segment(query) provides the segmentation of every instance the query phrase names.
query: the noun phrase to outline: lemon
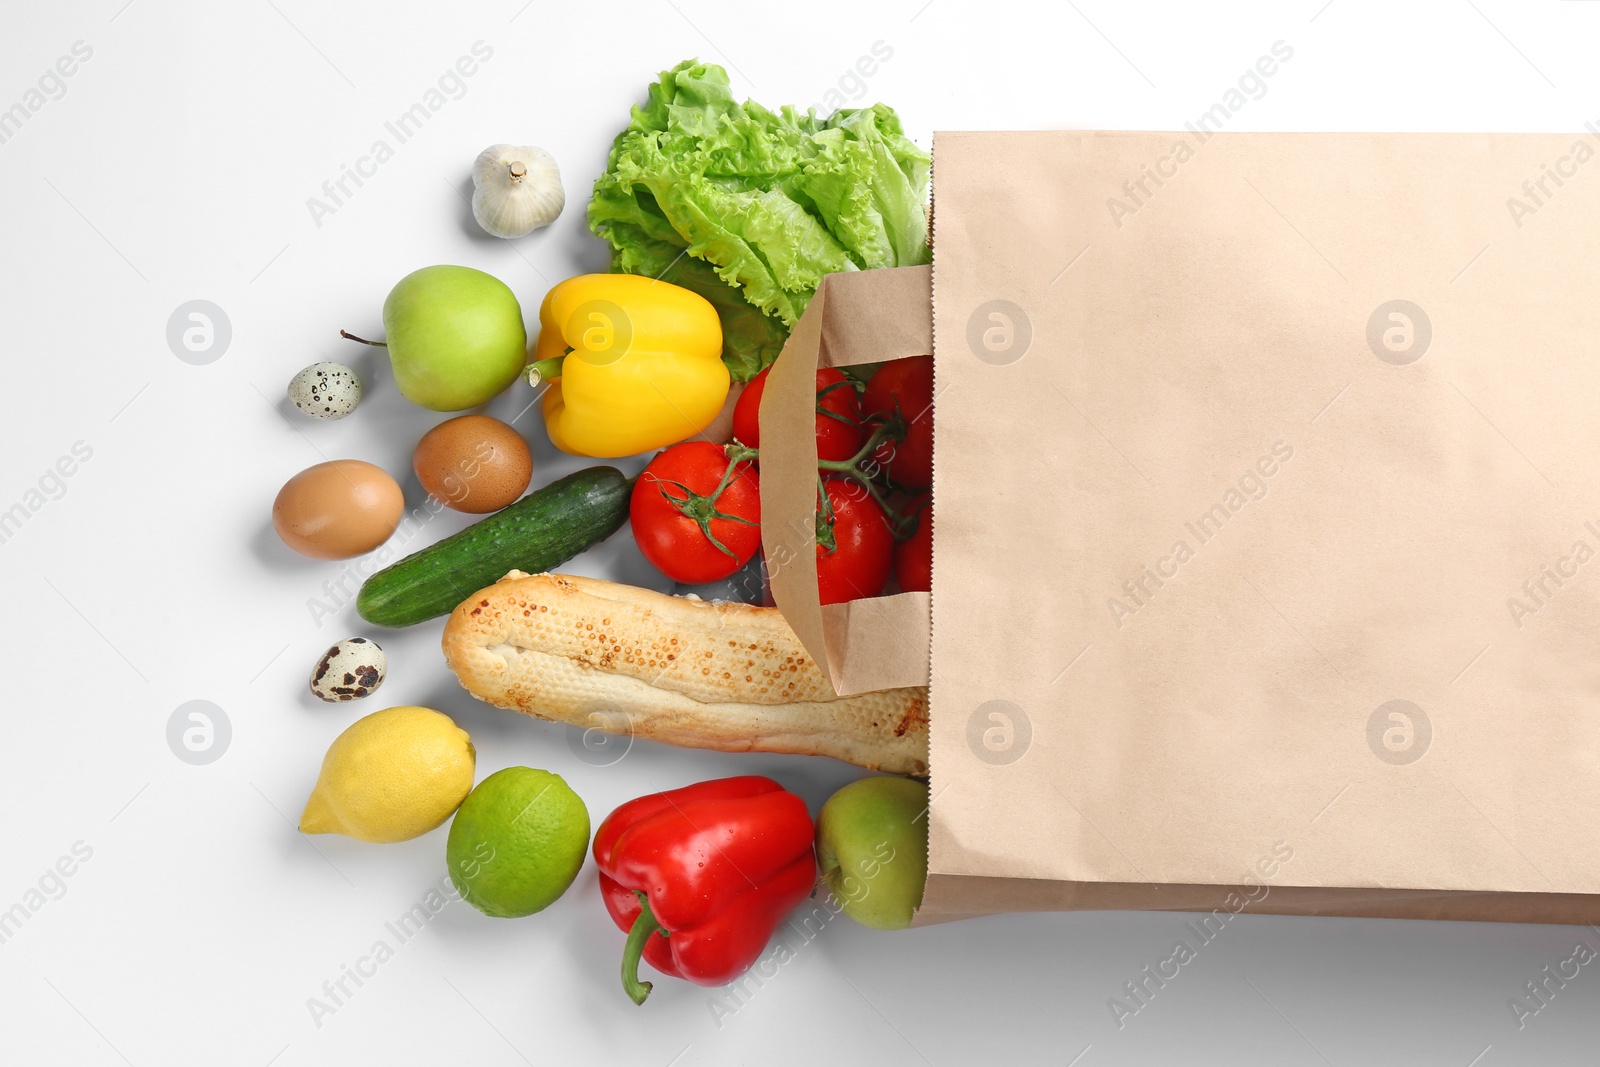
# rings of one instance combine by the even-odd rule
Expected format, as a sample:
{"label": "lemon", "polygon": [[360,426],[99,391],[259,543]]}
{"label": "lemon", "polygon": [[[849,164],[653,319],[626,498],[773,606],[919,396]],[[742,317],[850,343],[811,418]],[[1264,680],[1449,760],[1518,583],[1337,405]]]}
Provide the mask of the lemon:
{"label": "lemon", "polygon": [[488,776],[473,790],[454,816],[447,842],[447,861],[450,877],[463,898],[485,914],[496,917],[521,917],[540,911],[558,899],[570,887],[582,865],[589,841],[590,823],[586,805],[558,774],[527,767],[510,767]]}
{"label": "lemon", "polygon": [[412,839],[442,824],[470,792],[475,772],[475,751],[468,735],[445,714],[419,706],[398,706],[367,715],[350,726],[329,746],[318,779],[299,822],[302,833],[340,833],[367,842],[386,843]]}

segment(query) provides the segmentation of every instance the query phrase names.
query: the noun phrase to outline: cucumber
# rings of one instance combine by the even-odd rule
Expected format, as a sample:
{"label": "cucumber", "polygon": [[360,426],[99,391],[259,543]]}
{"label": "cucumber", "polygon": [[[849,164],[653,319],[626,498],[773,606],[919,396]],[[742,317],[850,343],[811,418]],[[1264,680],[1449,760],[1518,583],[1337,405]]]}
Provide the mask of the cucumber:
{"label": "cucumber", "polygon": [[404,627],[450,613],[466,596],[499,580],[512,568],[538,574],[560,565],[615,532],[628,518],[632,482],[617,469],[598,465],[561,478],[470,527],[402,559],[369,577],[358,592],[357,611],[367,622],[388,627]]}

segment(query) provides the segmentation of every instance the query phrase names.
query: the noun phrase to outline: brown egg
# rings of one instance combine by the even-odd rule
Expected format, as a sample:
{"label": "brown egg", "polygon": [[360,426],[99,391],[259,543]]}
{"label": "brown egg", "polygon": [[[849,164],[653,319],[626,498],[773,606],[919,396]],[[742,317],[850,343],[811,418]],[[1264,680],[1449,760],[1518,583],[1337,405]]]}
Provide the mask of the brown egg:
{"label": "brown egg", "polygon": [[311,466],[287,481],[278,494],[273,505],[273,521],[276,532],[289,547],[309,557],[328,560],[346,559],[370,552],[390,537],[398,526],[404,509],[403,493],[394,479],[381,468],[360,460],[337,460]]}
{"label": "brown egg", "polygon": [[500,510],[519,499],[531,481],[533,464],[530,450],[520,434],[504,422],[486,415],[467,415],[450,419],[432,428],[420,439],[414,453],[413,468],[422,486],[431,496],[460,512],[479,514]]}

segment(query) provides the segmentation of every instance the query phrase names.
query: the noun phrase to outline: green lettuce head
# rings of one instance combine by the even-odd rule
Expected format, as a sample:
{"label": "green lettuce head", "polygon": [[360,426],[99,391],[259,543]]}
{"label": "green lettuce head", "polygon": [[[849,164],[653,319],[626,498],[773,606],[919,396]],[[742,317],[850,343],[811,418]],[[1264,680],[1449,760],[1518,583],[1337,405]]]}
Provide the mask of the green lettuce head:
{"label": "green lettuce head", "polygon": [[885,105],[837,111],[824,119],[786,107],[775,113],[754,102],[735,102],[726,72],[719,66],[688,61],[662,74],[615,141],[587,209],[590,228],[612,246],[612,271],[654,276],[700,293],[717,308],[724,328],[724,359],[736,380],[746,381],[772,363],[824,274],[929,262],[925,199],[930,157],[905,137],[897,114]]}

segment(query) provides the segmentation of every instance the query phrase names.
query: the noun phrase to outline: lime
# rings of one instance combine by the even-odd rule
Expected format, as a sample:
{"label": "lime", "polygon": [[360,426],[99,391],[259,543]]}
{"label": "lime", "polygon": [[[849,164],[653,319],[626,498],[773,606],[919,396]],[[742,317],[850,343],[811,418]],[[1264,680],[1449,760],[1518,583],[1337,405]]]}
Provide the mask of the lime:
{"label": "lime", "polygon": [[448,834],[447,863],[450,876],[463,899],[490,917],[519,917],[539,912],[559,898],[570,887],[583,863],[589,840],[590,824],[586,805],[558,774],[527,767],[510,767],[492,774],[479,783],[456,812]]}

